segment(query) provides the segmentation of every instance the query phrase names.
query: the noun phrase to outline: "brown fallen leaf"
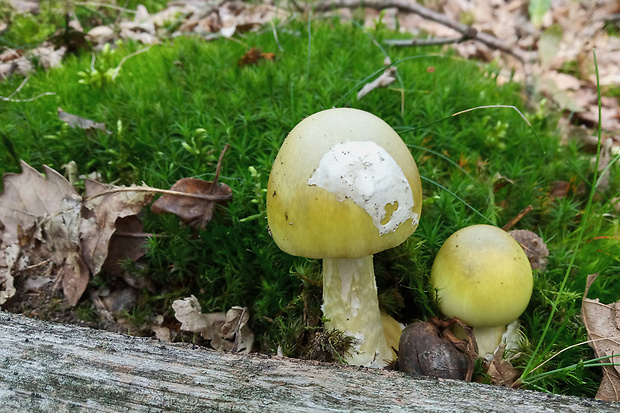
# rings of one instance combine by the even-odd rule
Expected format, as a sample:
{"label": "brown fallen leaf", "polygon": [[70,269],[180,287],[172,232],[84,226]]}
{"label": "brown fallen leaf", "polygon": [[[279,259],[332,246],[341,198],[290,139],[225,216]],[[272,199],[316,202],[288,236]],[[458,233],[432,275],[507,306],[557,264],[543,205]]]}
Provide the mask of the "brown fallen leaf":
{"label": "brown fallen leaf", "polygon": [[40,224],[44,239],[51,254],[53,262],[62,269],[62,286],[66,301],[72,306],[76,305],[86,288],[90,277],[89,271],[80,254],[80,235],[78,230],[81,219],[81,197],[75,195],[70,198],[65,198],[61,206],[62,210],[50,216],[43,216]]}
{"label": "brown fallen leaf", "polygon": [[78,128],[86,130],[94,129],[98,129],[103,131],[107,133],[106,128],[105,124],[86,119],[76,115],[66,112],[59,107],[57,109],[59,119],[65,122],[73,128]]}
{"label": "brown fallen leaf", "polygon": [[154,193],[148,191],[149,187],[143,186],[120,187],[104,184],[90,180],[85,180],[84,218],[80,223],[80,237],[82,241],[82,255],[92,274],[97,274],[101,269],[108,255],[110,240],[117,228],[117,219],[136,215],[153,199]]}
{"label": "brown fallen leaf", "polygon": [[37,223],[38,217],[51,216],[63,211],[65,207],[64,200],[68,198],[79,197],[69,182],[61,175],[47,166],[43,166],[45,177],[25,162],[21,161],[22,174],[5,174],[3,178],[4,191],[0,195],[0,221],[5,225],[0,233],[0,237],[7,245],[18,241],[18,227],[26,230],[32,227]]}
{"label": "brown fallen leaf", "polygon": [[588,276],[583,298],[581,314],[588,334],[589,344],[594,350],[596,357],[610,357],[601,361],[603,363],[615,363],[615,366],[603,366],[603,378],[596,396],[597,399],[612,401],[620,401],[620,301],[609,304],[603,304],[597,299],[592,299],[586,298],[590,287],[596,278],[598,274],[593,274]]}
{"label": "brown fallen leaf", "polygon": [[35,237],[46,244],[47,249],[51,252],[53,263],[62,270],[63,289],[67,302],[71,305],[75,305],[81,296],[89,279],[88,271],[79,254],[79,236],[77,230],[77,224],[81,218],[81,198],[66,179],[51,168],[44,166],[45,177],[22,160],[22,174],[6,174],[3,179],[4,190],[0,197],[0,220],[4,225],[4,230],[0,235],[5,244],[9,245],[20,242],[19,234],[22,230],[26,232],[34,231]]}
{"label": "brown fallen leaf", "polygon": [[249,313],[245,307],[233,307],[227,312],[210,313],[206,314],[202,312],[201,306],[195,296],[193,295],[182,300],[177,300],[173,302],[172,306],[175,312],[175,318],[182,323],[181,330],[190,331],[201,334],[203,338],[211,341],[211,345],[215,350],[248,353],[251,351],[254,339],[254,335],[247,324],[249,317]]}
{"label": "brown fallen leaf", "polygon": [[263,59],[273,61],[275,60],[275,53],[262,53],[262,50],[257,48],[253,47],[249,50],[239,59],[238,64],[239,67],[243,67],[247,65],[256,65],[259,61]]}
{"label": "brown fallen leaf", "polygon": [[171,187],[171,191],[187,194],[186,196],[179,194],[165,194],[152,204],[151,209],[155,214],[170,213],[178,215],[184,223],[195,228],[205,229],[207,223],[212,220],[216,205],[226,205],[229,200],[232,199],[232,189],[228,186],[224,184],[218,184],[219,175],[224,154],[229,146],[228,143],[222,151],[219,158],[213,182],[204,181],[196,178],[183,178],[178,181]]}
{"label": "brown fallen leaf", "polygon": [[123,262],[129,260],[135,263],[146,254],[146,240],[147,234],[143,234],[143,225],[141,219],[136,215],[131,215],[126,217],[117,218],[115,225],[116,230],[110,239],[108,247],[108,253],[102,268],[108,276],[116,278],[122,278],[131,286],[138,289],[146,288],[151,289],[154,288],[149,281],[143,277],[138,278],[127,272],[123,266]]}
{"label": "brown fallen leaf", "polygon": [[520,376],[521,372],[513,367],[510,361],[504,358],[505,344],[501,343],[499,348],[495,353],[492,360],[488,364],[486,368],[492,384],[501,386],[512,387],[515,382]]}

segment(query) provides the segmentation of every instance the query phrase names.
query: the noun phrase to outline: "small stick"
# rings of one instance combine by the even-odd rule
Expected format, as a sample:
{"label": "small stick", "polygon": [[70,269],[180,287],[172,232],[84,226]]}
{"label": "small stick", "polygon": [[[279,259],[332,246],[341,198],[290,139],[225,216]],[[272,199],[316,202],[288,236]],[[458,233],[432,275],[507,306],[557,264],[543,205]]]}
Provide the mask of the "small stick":
{"label": "small stick", "polygon": [[516,57],[523,64],[528,63],[528,55],[522,50],[505,43],[496,37],[485,32],[481,32],[470,26],[451,19],[446,15],[427,8],[415,2],[408,0],[325,0],[314,3],[308,3],[304,4],[307,10],[323,11],[338,8],[349,8],[368,7],[376,9],[382,9],[394,7],[402,11],[414,13],[426,19],[437,22],[458,32],[467,39],[477,40],[493,49],[497,49],[510,54]]}
{"label": "small stick", "polygon": [[230,146],[231,145],[227,143],[224,147],[222,151],[218,160],[218,161],[214,178],[212,182],[210,193],[213,194],[218,185],[218,181],[220,173],[223,157],[225,153]]}
{"label": "small stick", "polygon": [[525,208],[505,225],[502,229],[505,231],[507,231],[511,228],[517,223],[527,214],[533,210],[533,209],[532,205],[529,205]]}
{"label": "small stick", "polygon": [[177,191],[146,187],[125,187],[121,188],[116,188],[93,195],[84,199],[84,201],[89,201],[98,197],[116,193],[127,192],[139,192],[156,193],[187,197],[205,200],[219,201],[223,201],[232,199],[232,194],[222,195],[209,195],[195,194]]}
{"label": "small stick", "polygon": [[404,47],[419,46],[434,46],[459,43],[470,39],[465,36],[449,38],[442,38],[420,39],[416,38],[408,39],[389,39],[384,41],[383,43],[390,46]]}
{"label": "small stick", "polygon": [[43,96],[54,95],[56,94],[52,92],[46,92],[42,94],[36,96],[32,98],[24,99],[12,99],[12,97],[18,93],[23,87],[29,79],[29,77],[25,77],[21,84],[16,88],[16,90],[11,93],[8,97],[0,96],[0,100],[2,100],[8,102],[18,103],[23,102],[28,102],[33,101]]}

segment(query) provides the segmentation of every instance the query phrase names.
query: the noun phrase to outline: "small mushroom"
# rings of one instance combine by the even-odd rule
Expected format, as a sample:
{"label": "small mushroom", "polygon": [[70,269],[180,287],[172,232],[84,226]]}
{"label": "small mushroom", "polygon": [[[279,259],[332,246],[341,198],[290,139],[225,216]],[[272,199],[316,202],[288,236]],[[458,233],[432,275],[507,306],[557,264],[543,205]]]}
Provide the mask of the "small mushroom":
{"label": "small mushroom", "polygon": [[277,245],[284,251],[292,255],[323,259],[323,313],[328,320],[324,326],[329,329],[338,329],[355,338],[354,347],[345,359],[350,364],[379,367],[385,365],[396,356],[391,347],[398,348],[398,342],[387,344],[380,313],[373,264],[373,254],[397,246],[406,240],[417,228],[422,202],[421,184],[417,167],[406,145],[389,125],[372,114],[357,109],[339,108],[319,112],[303,120],[293,129],[285,140],[276,158],[269,179],[267,195],[267,213],[270,230]]}
{"label": "small mushroom", "polygon": [[488,225],[472,225],[456,232],[449,237],[439,251],[432,266],[430,282],[436,291],[440,309],[445,316],[458,318],[473,328],[473,332],[478,346],[478,354],[482,357],[493,354],[507,331],[507,325],[516,321],[526,308],[531,297],[533,285],[532,269],[527,257],[518,242],[504,231],[496,227]]}

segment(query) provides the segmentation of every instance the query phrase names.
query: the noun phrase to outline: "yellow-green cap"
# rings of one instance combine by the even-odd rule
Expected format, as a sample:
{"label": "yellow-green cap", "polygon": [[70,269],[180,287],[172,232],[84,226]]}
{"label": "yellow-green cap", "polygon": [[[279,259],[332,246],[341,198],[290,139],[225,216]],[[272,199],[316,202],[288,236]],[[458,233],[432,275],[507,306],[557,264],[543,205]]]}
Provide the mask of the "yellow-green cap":
{"label": "yellow-green cap", "polygon": [[267,212],[269,224],[274,240],[281,249],[289,254],[313,258],[358,258],[397,246],[414,232],[421,212],[422,191],[418,170],[408,148],[399,136],[386,122],[367,112],[355,109],[337,108],[316,113],[303,120],[287,136],[276,158],[269,179],[267,194]]}
{"label": "yellow-green cap", "polygon": [[531,297],[533,285],[532,271],[528,259],[519,243],[502,229],[488,225],[473,225],[461,229],[450,236],[439,250],[431,270],[431,285],[437,292],[441,312],[448,317],[456,317],[472,327],[490,327],[506,325],[516,320],[526,308]]}

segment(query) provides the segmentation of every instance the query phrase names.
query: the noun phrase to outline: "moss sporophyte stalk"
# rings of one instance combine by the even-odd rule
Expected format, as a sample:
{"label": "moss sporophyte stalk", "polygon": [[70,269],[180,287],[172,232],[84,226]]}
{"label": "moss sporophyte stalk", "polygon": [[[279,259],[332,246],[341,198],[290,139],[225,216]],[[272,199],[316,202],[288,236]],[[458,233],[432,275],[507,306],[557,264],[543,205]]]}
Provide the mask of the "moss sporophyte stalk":
{"label": "moss sporophyte stalk", "polygon": [[384,328],[389,331],[396,321],[380,313],[373,264],[373,254],[397,246],[408,238],[417,227],[421,210],[421,185],[417,167],[406,145],[388,124],[372,114],[360,110],[340,108],[323,111],[306,118],[291,131],[280,149],[271,172],[267,193],[267,211],[269,224],[275,241],[281,249],[293,255],[323,259],[323,314],[327,320],[325,328],[341,330],[354,339],[353,347],[345,359],[350,364],[378,367],[383,366],[396,357],[392,348],[398,348],[398,334],[391,334],[388,342]]}

